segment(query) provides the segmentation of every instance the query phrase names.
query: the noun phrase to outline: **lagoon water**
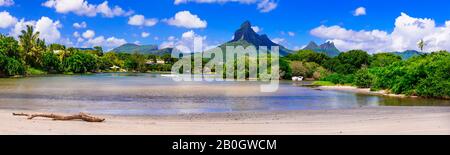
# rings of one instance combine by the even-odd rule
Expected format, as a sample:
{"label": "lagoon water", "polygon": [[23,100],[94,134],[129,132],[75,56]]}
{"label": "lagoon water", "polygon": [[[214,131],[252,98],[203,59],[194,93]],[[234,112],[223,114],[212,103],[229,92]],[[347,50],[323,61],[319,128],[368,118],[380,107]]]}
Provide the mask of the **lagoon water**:
{"label": "lagoon water", "polygon": [[278,92],[268,93],[263,93],[258,90],[261,83],[251,82],[175,82],[169,77],[162,76],[158,74],[116,73],[102,73],[104,74],[80,75],[52,75],[44,77],[16,78],[0,79],[0,109],[28,110],[71,113],[78,112],[86,112],[94,114],[133,115],[162,115],[219,112],[264,111],[344,109],[352,108],[378,106],[450,106],[450,100],[398,98],[364,95],[346,92],[313,90],[305,87],[298,87],[295,83],[288,81],[281,81]]}

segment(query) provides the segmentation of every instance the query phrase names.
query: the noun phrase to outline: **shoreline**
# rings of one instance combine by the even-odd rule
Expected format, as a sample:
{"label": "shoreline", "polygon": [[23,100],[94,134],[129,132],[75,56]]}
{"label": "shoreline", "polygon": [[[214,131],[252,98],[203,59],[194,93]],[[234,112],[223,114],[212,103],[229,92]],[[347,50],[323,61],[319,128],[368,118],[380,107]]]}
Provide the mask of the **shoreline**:
{"label": "shoreline", "polygon": [[385,96],[390,97],[407,98],[421,98],[418,96],[408,96],[404,94],[393,94],[388,92],[387,90],[371,91],[370,88],[360,88],[353,86],[343,86],[338,85],[334,86],[319,86],[311,89],[320,90],[330,90],[348,92],[360,94],[370,95]]}
{"label": "shoreline", "polygon": [[0,134],[15,135],[29,134],[34,135],[51,135],[60,134],[91,135],[95,134],[106,135],[116,134],[135,135],[143,134],[148,135],[234,135],[292,135],[296,134],[307,135],[315,134],[336,135],[385,134],[400,134],[404,135],[425,134],[431,134],[450,135],[450,107],[371,107],[369,108],[362,108],[334,110],[310,110],[288,111],[262,112],[243,112],[221,113],[188,114],[157,116],[124,116],[98,115],[98,117],[103,117],[107,120],[102,123],[89,123],[81,121],[52,121],[51,119],[39,118],[28,120],[23,117],[18,117],[12,116],[12,112],[41,113],[36,111],[10,110],[0,109],[0,123],[9,124],[0,126]]}

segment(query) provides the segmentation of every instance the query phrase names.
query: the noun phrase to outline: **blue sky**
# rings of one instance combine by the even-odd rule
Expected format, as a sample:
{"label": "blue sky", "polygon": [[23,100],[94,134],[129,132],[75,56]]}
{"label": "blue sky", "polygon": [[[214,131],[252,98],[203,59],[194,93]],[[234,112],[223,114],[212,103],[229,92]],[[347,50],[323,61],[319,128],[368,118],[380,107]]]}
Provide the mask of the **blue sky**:
{"label": "blue sky", "polygon": [[[230,40],[234,32],[244,20],[248,20],[261,30],[257,33],[266,34],[273,40],[291,49],[300,48],[312,40],[321,43],[328,40],[334,42],[342,50],[359,48],[374,52],[413,49],[416,40],[425,38],[429,43],[429,50],[450,49],[449,40],[441,34],[450,32],[450,21],[447,29],[446,21],[450,20],[449,1],[443,0],[431,0],[427,1],[413,0],[279,0],[135,0],[0,0],[0,33],[14,35],[13,31],[20,28],[20,23],[30,22],[34,24],[41,23],[40,29],[45,30],[51,35],[59,33],[59,38],[50,36],[45,39],[73,46],[83,47],[99,45],[109,49],[123,42],[135,42],[141,44],[155,44],[167,46],[176,46],[190,43],[183,40],[184,36],[196,36],[203,37],[205,43],[210,47]],[[86,23],[86,27],[75,28],[73,23]],[[100,9],[100,5],[106,3],[107,8]],[[416,31],[424,31],[411,36]],[[46,16],[50,20],[41,20]],[[355,14],[358,8],[360,14]],[[134,22],[129,22],[135,17]],[[90,30],[90,33],[82,34]],[[176,18],[178,12],[180,17]]]}

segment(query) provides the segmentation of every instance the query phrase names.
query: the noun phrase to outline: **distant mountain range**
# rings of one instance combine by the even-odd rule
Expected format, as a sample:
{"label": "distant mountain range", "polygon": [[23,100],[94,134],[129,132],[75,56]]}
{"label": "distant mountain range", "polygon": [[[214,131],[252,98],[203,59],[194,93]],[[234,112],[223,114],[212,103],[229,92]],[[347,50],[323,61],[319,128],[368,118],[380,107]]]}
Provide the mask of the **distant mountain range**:
{"label": "distant mountain range", "polygon": [[285,56],[292,52],[292,51],[280,45],[275,43],[269,39],[267,35],[264,34],[262,35],[257,34],[252,28],[252,26],[250,22],[249,21],[245,21],[240,27],[239,29],[235,31],[235,32],[233,40],[219,46],[223,50],[224,50],[226,46],[241,46],[246,47],[251,45],[256,47],[257,49],[261,46],[266,46],[268,50],[270,50],[272,46],[279,46],[279,53],[281,56]]}
{"label": "distant mountain range", "polygon": [[320,45],[320,46],[315,43],[316,42],[311,41],[303,50],[311,50],[316,52],[323,53],[331,57],[339,56],[340,52],[335,46],[333,42],[327,42],[323,44]]}
{"label": "distant mountain range", "polygon": [[398,55],[402,57],[402,59],[408,59],[412,57],[417,55],[421,55],[425,54],[425,53],[414,50],[405,50],[407,51],[399,52],[394,52],[392,53]]}
{"label": "distant mountain range", "polygon": [[161,56],[162,55],[167,54],[171,54],[172,50],[172,48],[168,48],[160,49],[159,50],[158,45],[140,45],[129,43],[128,43],[120,46],[111,50],[112,52],[121,53],[127,53],[131,54],[135,53],[144,54],[152,54]]}

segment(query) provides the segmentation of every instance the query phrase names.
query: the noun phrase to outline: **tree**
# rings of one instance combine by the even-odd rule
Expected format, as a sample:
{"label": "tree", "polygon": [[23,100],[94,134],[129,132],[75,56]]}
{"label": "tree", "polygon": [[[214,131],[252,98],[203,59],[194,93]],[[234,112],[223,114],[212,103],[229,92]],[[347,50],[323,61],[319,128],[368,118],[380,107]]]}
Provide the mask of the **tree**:
{"label": "tree", "polygon": [[369,70],[367,68],[363,68],[359,70],[358,70],[355,75],[354,84],[359,88],[370,88],[372,84],[372,78],[369,73]]}
{"label": "tree", "polygon": [[129,70],[143,72],[147,71],[146,70],[146,66],[145,66],[146,61],[145,56],[142,55],[137,53],[134,53],[133,55],[124,61],[124,67]]}
{"label": "tree", "polygon": [[401,56],[396,55],[391,53],[377,53],[379,54],[374,54],[370,63],[370,67],[386,67],[396,62],[398,62],[402,60]]}
{"label": "tree", "polygon": [[426,45],[426,44],[422,38],[418,43],[418,46],[421,51],[422,53],[423,51],[423,50]]}
{"label": "tree", "polygon": [[314,62],[320,65],[323,65],[324,62],[330,59],[326,54],[322,53],[318,53],[311,50],[301,50],[295,53],[290,54],[287,56],[286,56],[289,60],[294,61],[312,62]]}
{"label": "tree", "polygon": [[62,71],[61,70],[61,62],[57,55],[50,51],[43,53],[42,63],[43,65],[43,69],[49,72],[54,72],[54,73]]}
{"label": "tree", "polygon": [[14,38],[1,35],[0,36],[0,76],[6,76],[21,75],[25,74],[25,72],[26,68],[24,63],[21,58],[21,55],[19,51],[19,47],[18,43]]}
{"label": "tree", "polygon": [[98,62],[96,56],[91,54],[80,52],[79,52],[72,55],[66,59],[64,60],[63,64],[66,72],[81,73],[91,72],[95,72],[96,71],[98,67],[97,66]]}
{"label": "tree", "polygon": [[40,67],[41,65],[41,58],[43,50],[45,50],[45,41],[39,39],[39,32],[34,32],[34,30],[33,26],[29,25],[28,24],[26,30],[22,30],[21,33],[22,33],[19,37],[20,45],[22,48],[25,54],[25,61],[30,65],[33,67]]}
{"label": "tree", "polygon": [[354,73],[362,67],[364,66],[368,66],[370,63],[370,56],[366,51],[358,50],[352,50],[350,51],[341,53],[336,57],[326,61],[324,64],[325,67],[330,70],[341,74],[352,74]]}

